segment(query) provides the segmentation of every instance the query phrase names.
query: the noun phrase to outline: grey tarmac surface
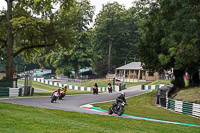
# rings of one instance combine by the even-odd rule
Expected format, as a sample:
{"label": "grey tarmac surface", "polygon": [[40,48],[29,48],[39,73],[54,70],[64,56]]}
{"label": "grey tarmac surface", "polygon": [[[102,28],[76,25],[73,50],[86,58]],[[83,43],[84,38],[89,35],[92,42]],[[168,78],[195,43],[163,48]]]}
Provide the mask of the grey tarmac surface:
{"label": "grey tarmac surface", "polygon": [[[84,113],[95,114],[99,114],[99,112],[92,111],[85,109],[79,107],[86,104],[88,104],[97,103],[110,101],[114,101],[116,98],[121,92],[115,92],[113,93],[100,93],[97,95],[90,94],[72,95],[66,95],[62,100],[58,100],[54,103],[51,103],[51,98],[49,97],[26,97],[14,98],[0,99],[0,103],[1,102],[16,104],[27,106],[31,106],[35,107],[53,109],[57,109],[67,111],[79,112]],[[145,93],[150,92],[147,90],[140,90],[140,89],[139,85],[138,87],[133,87],[123,91],[126,93],[126,98],[129,97],[134,96]],[[104,115],[108,115],[106,114],[101,114]]]}

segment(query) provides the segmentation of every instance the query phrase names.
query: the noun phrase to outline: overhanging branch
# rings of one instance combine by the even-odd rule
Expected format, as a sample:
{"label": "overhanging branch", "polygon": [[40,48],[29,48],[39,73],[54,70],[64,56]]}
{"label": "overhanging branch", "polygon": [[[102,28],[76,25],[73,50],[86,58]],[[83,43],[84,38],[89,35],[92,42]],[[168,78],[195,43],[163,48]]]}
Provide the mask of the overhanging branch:
{"label": "overhanging branch", "polygon": [[39,48],[52,46],[55,44],[47,44],[49,45],[44,44],[42,45],[35,45],[22,48],[15,53],[14,52],[13,57],[15,57],[25,50],[35,48]]}

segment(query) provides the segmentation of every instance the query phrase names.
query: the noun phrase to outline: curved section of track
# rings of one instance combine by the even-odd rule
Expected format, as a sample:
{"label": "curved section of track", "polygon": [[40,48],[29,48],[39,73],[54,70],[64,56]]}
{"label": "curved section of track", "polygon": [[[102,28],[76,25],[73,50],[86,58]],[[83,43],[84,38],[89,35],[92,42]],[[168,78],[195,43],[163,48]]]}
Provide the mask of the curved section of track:
{"label": "curved section of track", "polygon": [[[32,106],[41,108],[56,109],[67,111],[79,112],[83,113],[98,114],[98,113],[93,111],[87,110],[80,108],[80,106],[87,104],[102,102],[111,101],[116,99],[116,97],[121,93],[119,92],[116,92],[112,93],[100,93],[97,95],[90,94],[72,95],[68,95],[61,100],[57,100],[55,103],[51,103],[51,98],[49,97],[26,97],[14,98],[0,99],[0,102],[2,102],[16,104],[27,106]],[[136,96],[137,95],[149,92],[150,91],[144,90],[146,91],[137,89],[135,90],[126,90],[126,97]]]}

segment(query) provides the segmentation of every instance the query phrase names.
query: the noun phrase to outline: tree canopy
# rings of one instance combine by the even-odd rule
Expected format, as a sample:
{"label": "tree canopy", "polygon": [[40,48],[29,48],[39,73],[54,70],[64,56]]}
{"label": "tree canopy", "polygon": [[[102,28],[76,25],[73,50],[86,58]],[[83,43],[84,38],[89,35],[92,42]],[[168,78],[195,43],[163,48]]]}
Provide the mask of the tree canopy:
{"label": "tree canopy", "polygon": [[161,1],[157,0],[153,2],[148,0],[144,0],[137,3],[138,23],[140,38],[138,42],[139,46],[139,52],[140,60],[145,63],[145,67],[154,70],[160,71],[167,70],[171,68],[174,68],[175,79],[178,84],[179,87],[184,87],[183,74],[187,71],[193,75],[198,72],[200,60],[200,56],[198,51],[200,51],[199,28],[199,2],[193,0],[194,4],[190,1],[175,0],[169,1]]}

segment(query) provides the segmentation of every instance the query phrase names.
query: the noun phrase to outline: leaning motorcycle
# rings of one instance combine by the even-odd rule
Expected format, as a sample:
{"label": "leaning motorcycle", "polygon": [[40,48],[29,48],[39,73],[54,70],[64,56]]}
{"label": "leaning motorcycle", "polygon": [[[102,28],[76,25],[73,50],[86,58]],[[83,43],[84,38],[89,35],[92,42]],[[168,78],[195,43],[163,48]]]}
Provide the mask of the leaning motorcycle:
{"label": "leaning motorcycle", "polygon": [[59,96],[59,93],[58,92],[54,92],[52,95],[51,100],[51,102],[53,102],[57,100]]}
{"label": "leaning motorcycle", "polygon": [[59,97],[59,100],[62,100],[63,96],[64,98],[66,94],[66,91],[62,90],[61,90],[60,94],[61,93]]}
{"label": "leaning motorcycle", "polygon": [[108,112],[108,114],[112,115],[114,113],[118,115],[119,116],[121,116],[124,112],[124,107],[128,105],[124,102],[120,103],[122,102],[117,103],[119,104],[115,103],[110,107],[110,108]]}

